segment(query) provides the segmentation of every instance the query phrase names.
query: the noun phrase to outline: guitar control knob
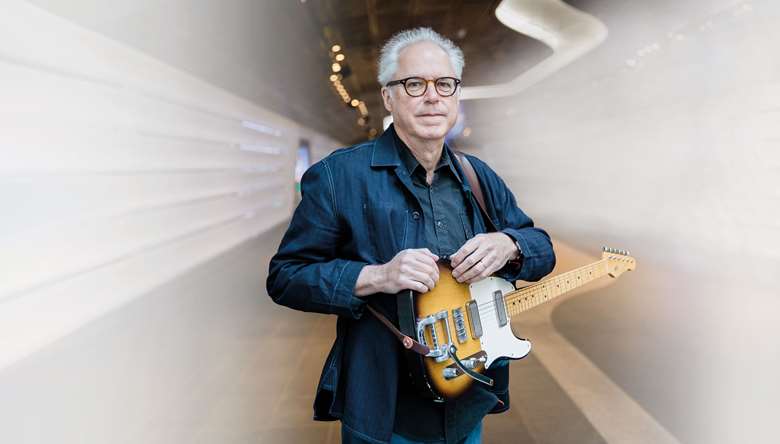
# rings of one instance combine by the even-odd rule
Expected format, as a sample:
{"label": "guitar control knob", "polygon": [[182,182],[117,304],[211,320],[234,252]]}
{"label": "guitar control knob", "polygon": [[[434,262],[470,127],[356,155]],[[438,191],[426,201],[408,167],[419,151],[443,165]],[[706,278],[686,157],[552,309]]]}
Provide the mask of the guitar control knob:
{"label": "guitar control knob", "polygon": [[484,363],[486,360],[484,356],[477,358],[471,358],[463,360],[462,363],[466,368],[471,369],[475,369],[480,363]]}
{"label": "guitar control knob", "polygon": [[458,376],[458,369],[456,368],[444,368],[443,371],[443,377],[446,379],[452,379]]}

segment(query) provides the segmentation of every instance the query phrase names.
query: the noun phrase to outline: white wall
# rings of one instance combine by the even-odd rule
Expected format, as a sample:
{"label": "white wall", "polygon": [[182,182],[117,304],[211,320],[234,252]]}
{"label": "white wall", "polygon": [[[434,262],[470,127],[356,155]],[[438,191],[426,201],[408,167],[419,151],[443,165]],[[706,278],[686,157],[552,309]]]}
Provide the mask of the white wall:
{"label": "white wall", "polygon": [[0,365],[1,369],[202,262],[266,230],[288,217],[293,205],[293,169],[298,139],[307,137],[316,151],[336,148],[337,142],[130,48],[21,1],[0,3],[0,200],[4,217],[0,218]]}
{"label": "white wall", "polygon": [[780,371],[780,353],[776,347],[780,258],[780,59],[776,45],[780,38],[780,4],[773,2],[692,1],[588,2],[582,7],[606,23],[610,33],[605,45],[519,96],[493,102],[493,107],[473,119],[475,153],[490,161],[509,182],[523,208],[556,237],[596,254],[602,245],[631,250],[638,261],[638,272],[624,276],[626,314],[616,309],[602,318],[634,318],[634,330],[653,323],[670,349],[688,348],[684,354],[653,356],[658,363],[674,360],[687,385],[678,392],[668,392],[659,374],[656,392],[678,403],[693,431],[678,434],[705,442],[758,442],[771,431],[773,405],[780,394],[775,375]]}

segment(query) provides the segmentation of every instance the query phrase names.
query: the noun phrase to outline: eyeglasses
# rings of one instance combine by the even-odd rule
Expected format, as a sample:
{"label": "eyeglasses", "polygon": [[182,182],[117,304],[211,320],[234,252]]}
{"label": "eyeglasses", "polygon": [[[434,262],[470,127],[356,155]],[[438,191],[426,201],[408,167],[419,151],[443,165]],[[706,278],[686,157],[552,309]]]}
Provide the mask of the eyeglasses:
{"label": "eyeglasses", "polygon": [[440,96],[445,97],[452,96],[456,91],[458,86],[462,81],[453,77],[442,77],[435,79],[426,79],[419,77],[409,77],[404,79],[394,80],[389,82],[384,86],[389,87],[399,84],[403,85],[406,92],[409,96],[416,97],[420,97],[426,93],[429,82],[433,82],[435,89]]}

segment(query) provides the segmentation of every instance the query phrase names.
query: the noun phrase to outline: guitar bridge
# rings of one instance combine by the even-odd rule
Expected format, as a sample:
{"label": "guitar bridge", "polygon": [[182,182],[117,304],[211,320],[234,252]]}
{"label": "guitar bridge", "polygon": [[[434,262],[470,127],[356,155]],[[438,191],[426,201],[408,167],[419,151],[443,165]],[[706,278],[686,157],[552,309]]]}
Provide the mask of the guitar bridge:
{"label": "guitar bridge", "polygon": [[[450,334],[449,318],[447,309],[438,312],[417,320],[417,339],[420,343],[429,347],[430,351],[425,357],[434,358],[436,362],[445,362],[448,358],[448,350],[452,344],[452,340]],[[444,338],[439,338],[436,327],[437,324],[442,324],[442,328],[444,332]],[[429,344],[426,338],[426,330],[430,332],[431,344]]]}

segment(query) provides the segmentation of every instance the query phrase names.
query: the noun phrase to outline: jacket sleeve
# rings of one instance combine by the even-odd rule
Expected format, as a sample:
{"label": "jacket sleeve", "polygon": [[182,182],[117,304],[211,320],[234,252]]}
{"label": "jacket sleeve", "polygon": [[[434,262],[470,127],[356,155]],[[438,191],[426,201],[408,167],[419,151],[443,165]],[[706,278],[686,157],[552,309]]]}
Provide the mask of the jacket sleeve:
{"label": "jacket sleeve", "polygon": [[521,247],[522,257],[520,263],[508,263],[495,274],[509,281],[513,282],[519,279],[527,281],[537,281],[551,272],[557,262],[550,237],[543,229],[535,227],[533,220],[522,211],[517,205],[515,197],[502,179],[483,162],[477,159],[485,176],[481,183],[489,186],[489,193],[497,218],[495,222],[500,231],[506,234],[519,243]]}
{"label": "jacket sleeve", "polygon": [[277,252],[271,260],[266,285],[269,296],[277,303],[298,310],[360,318],[365,302],[353,293],[360,272],[366,263],[338,258],[338,247],[343,234],[342,222],[338,216],[332,175],[326,158],[310,167],[303,176],[301,182],[302,199],[295,211]]}

